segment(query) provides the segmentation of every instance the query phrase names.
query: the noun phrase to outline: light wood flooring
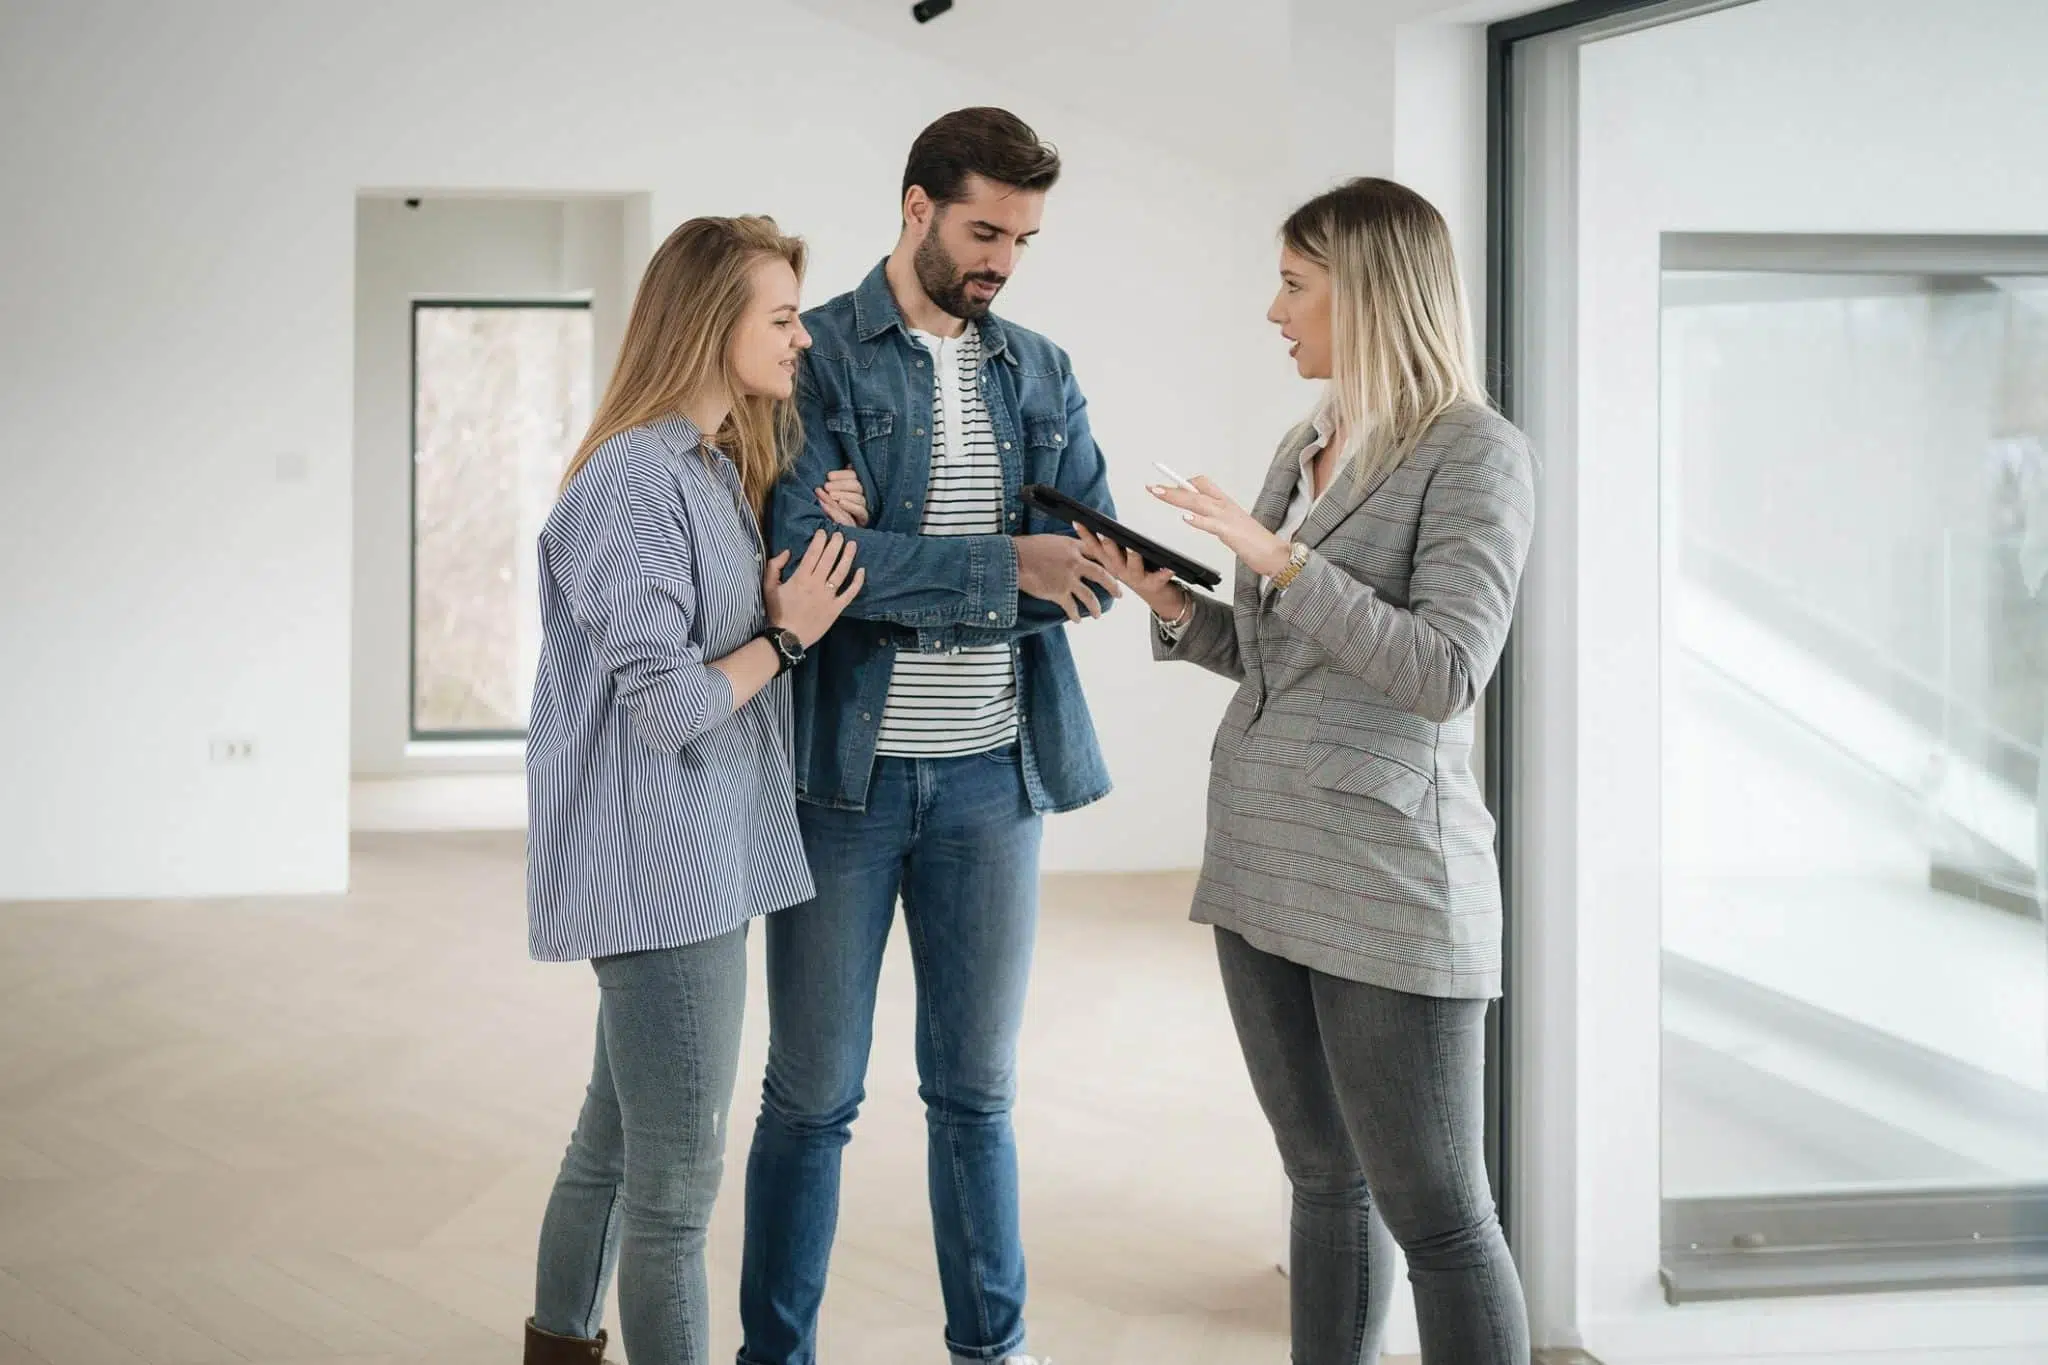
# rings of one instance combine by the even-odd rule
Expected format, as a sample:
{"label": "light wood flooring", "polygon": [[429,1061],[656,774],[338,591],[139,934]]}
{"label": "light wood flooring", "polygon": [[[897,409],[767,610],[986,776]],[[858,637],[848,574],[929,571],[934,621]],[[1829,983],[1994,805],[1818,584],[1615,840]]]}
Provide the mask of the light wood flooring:
{"label": "light wood flooring", "polygon": [[[518,835],[358,836],[352,893],[339,899],[0,905],[0,1365],[384,1365],[423,1360],[465,1365],[516,1361],[541,1209],[587,1075],[596,992],[587,967],[534,965],[526,959]],[[1035,1346],[1065,1365],[1280,1365],[1287,1357],[1274,1156],[1239,1061],[1204,933],[1184,922],[1184,877],[1049,880],[1022,1076],[1020,1123]],[[868,1104],[848,1155],[845,1207],[821,1342],[826,1365],[943,1362],[909,1027],[910,978],[900,942],[888,962]],[[732,1303],[739,1236],[739,1181],[765,1047],[755,936],[755,990],[725,1189],[710,1242],[714,1301]],[[736,1350],[734,1312],[715,1322],[715,1358]]]}
{"label": "light wood flooring", "polygon": [[[0,1365],[491,1365],[517,1361],[541,1211],[588,1074],[596,989],[586,966],[537,966],[525,957],[520,835],[358,835],[351,894],[335,899],[0,905]],[[1022,1067],[1019,1122],[1035,1348],[1068,1365],[1282,1365],[1288,1359],[1278,1166],[1241,1066],[1204,932],[1185,922],[1188,877],[1049,878]],[[924,1129],[912,1065],[909,973],[898,930],[882,993],[868,1103],[848,1153],[843,1217],[820,1341],[825,1365],[939,1365],[945,1358],[924,1191]],[[752,1003],[725,1190],[711,1233],[713,1301],[733,1304],[743,1163],[765,1047],[757,934]],[[735,1310],[714,1322],[714,1360],[737,1350]]]}

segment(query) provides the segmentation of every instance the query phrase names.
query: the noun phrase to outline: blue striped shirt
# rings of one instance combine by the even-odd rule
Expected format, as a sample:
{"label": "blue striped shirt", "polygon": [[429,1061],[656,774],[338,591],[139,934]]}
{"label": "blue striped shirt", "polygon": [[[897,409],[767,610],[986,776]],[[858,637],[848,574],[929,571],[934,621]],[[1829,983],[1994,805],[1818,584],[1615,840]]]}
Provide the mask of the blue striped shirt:
{"label": "blue striped shirt", "polygon": [[671,418],[617,435],[601,445],[566,488],[539,537],[542,640],[527,755],[529,817],[528,894],[530,950],[537,959],[563,961],[678,946],[718,937],[755,917],[808,900],[815,892],[798,832],[791,753],[790,680],[782,676],[735,712],[730,682],[708,663],[742,647],[766,624],[761,589],[763,541],[734,466],[683,419]]}

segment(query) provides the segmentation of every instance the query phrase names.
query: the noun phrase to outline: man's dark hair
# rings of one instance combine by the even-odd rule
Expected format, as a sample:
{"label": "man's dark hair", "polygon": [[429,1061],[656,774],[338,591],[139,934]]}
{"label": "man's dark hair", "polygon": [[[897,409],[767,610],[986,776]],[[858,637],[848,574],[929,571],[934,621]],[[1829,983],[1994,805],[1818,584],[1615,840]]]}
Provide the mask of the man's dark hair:
{"label": "man's dark hair", "polygon": [[923,130],[912,145],[905,169],[902,194],[919,185],[936,204],[946,205],[966,199],[966,180],[971,174],[1019,190],[1038,192],[1049,190],[1057,181],[1061,166],[1058,152],[1015,115],[995,107],[974,107],[948,113]]}

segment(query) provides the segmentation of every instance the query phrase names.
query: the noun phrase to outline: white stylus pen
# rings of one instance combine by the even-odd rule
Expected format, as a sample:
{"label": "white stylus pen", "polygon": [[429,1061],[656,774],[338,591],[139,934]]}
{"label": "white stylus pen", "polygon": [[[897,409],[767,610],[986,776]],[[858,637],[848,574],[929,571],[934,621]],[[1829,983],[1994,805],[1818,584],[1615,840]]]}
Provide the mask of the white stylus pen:
{"label": "white stylus pen", "polygon": [[1201,492],[1192,483],[1161,462],[1155,461],[1155,466],[1177,485],[1186,491]]}

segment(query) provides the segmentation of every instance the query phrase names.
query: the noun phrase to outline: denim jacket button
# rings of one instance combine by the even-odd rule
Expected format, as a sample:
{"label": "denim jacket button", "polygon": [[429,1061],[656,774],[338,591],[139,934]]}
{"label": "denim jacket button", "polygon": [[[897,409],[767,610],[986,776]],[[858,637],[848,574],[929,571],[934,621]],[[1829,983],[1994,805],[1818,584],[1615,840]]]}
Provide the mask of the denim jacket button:
{"label": "denim jacket button", "polygon": [[999,614],[993,610],[988,613],[988,619],[991,621],[995,621],[999,619]]}

